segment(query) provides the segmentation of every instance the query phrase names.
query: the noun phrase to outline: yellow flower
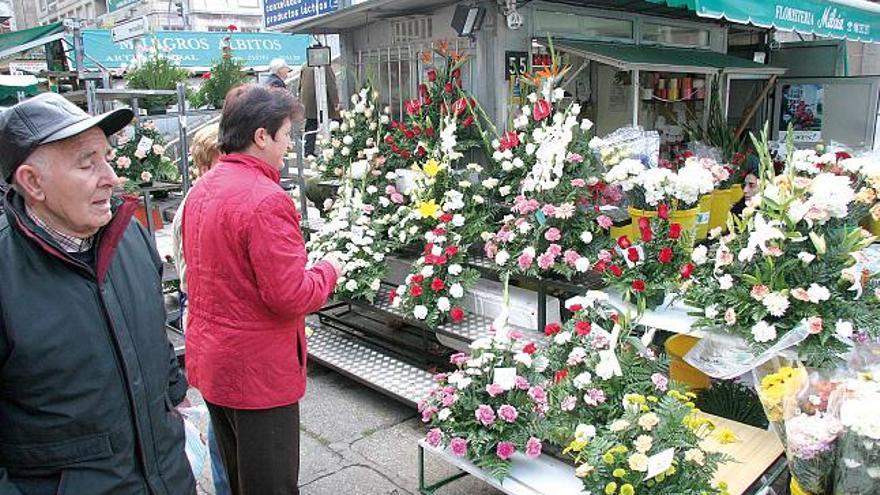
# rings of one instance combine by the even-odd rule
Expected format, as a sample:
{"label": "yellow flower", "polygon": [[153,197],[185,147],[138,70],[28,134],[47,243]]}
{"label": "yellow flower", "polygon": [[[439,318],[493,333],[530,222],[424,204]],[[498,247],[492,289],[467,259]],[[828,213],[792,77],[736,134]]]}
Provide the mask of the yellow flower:
{"label": "yellow flower", "polygon": [[594,466],[588,463],[584,463],[577,467],[575,473],[576,477],[582,478],[588,476],[595,468]]}
{"label": "yellow flower", "polygon": [[630,456],[628,460],[628,464],[631,470],[641,472],[646,472],[648,467],[648,458],[645,454],[639,453],[635,453]]}
{"label": "yellow flower", "polygon": [[588,439],[580,440],[574,440],[564,449],[563,454],[573,451],[574,452],[579,452],[588,445]]}
{"label": "yellow flower", "polygon": [[443,168],[441,164],[434,159],[430,158],[425,164],[423,168],[425,175],[432,178],[436,176]]}
{"label": "yellow flower", "polygon": [[626,470],[622,468],[617,468],[612,472],[612,476],[617,478],[621,478],[625,476],[626,474]]}
{"label": "yellow flower", "polygon": [[735,433],[731,429],[727,428],[723,428],[716,433],[718,441],[723,445],[737,442],[739,440]]}
{"label": "yellow flower", "polygon": [[421,218],[439,218],[440,214],[440,207],[432,198],[431,200],[418,203],[417,207],[417,211]]}
{"label": "yellow flower", "polygon": [[880,221],[880,203],[876,203],[870,210],[870,213],[873,219],[877,221]]}
{"label": "yellow flower", "polygon": [[634,495],[635,493],[634,487],[630,484],[625,484],[621,486],[620,491],[620,495]]}
{"label": "yellow flower", "polygon": [[602,458],[605,463],[609,465],[614,464],[615,460],[614,455],[610,452],[606,452],[603,456]]}
{"label": "yellow flower", "polygon": [[614,481],[607,483],[604,490],[605,495],[613,495],[616,493],[617,489],[617,485]]}

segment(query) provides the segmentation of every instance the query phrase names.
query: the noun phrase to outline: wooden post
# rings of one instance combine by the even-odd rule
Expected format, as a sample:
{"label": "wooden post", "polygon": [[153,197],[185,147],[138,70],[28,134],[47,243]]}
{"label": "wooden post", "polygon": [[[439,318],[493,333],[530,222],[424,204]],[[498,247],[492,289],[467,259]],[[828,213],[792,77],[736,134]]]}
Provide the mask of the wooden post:
{"label": "wooden post", "polygon": [[774,74],[770,78],[757,99],[756,99],[743,116],[738,127],[736,128],[735,137],[738,141],[744,131],[752,117],[753,117],[758,107],[767,97],[772,87],[774,87],[779,75]]}

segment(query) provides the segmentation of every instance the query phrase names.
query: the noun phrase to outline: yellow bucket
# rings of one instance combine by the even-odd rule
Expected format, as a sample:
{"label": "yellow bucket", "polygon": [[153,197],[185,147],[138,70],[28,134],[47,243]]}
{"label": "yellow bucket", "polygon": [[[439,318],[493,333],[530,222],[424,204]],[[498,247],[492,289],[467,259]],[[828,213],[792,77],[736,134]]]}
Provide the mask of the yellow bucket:
{"label": "yellow bucket", "polygon": [[618,226],[612,226],[609,231],[609,234],[612,240],[612,241],[616,242],[620,237],[625,235],[630,238],[632,238],[632,225],[628,223],[624,225]]}
{"label": "yellow bucket", "polygon": [[710,219],[714,204],[717,200],[715,193],[719,191],[714,191],[710,194],[706,195],[701,198],[697,207],[698,212],[697,214],[695,226],[696,226],[695,239],[698,240],[706,239],[710,226]]}
{"label": "yellow bucket", "polygon": [[730,211],[733,204],[732,199],[736,193],[732,188],[728,189],[717,190],[713,192],[713,200],[709,222],[709,231],[719,227],[725,228]]}
{"label": "yellow bucket", "polygon": [[793,476],[790,482],[790,495],[812,495],[811,493],[801,488],[799,484]]}
{"label": "yellow bucket", "polygon": [[[677,223],[681,225],[683,230],[689,230],[693,232],[696,228],[697,224],[697,218],[699,211],[699,207],[686,210],[671,210],[669,216],[670,223]],[[657,217],[657,210],[643,210],[631,207],[628,207],[628,212],[632,220],[629,233],[630,239],[635,239],[639,236],[638,227],[638,222],[639,218],[647,218],[652,219]]]}
{"label": "yellow bucket", "polygon": [[643,210],[632,207],[628,207],[628,212],[630,216],[631,222],[629,229],[626,233],[631,240],[639,239],[640,235],[638,224],[640,218],[645,218],[652,219],[657,217],[657,213],[656,210]]}
{"label": "yellow bucket", "polygon": [[692,389],[707,389],[712,385],[709,377],[684,361],[684,357],[687,353],[700,339],[685,335],[674,335],[666,340],[665,345],[666,352],[670,357],[670,378],[674,380],[685,384]]}

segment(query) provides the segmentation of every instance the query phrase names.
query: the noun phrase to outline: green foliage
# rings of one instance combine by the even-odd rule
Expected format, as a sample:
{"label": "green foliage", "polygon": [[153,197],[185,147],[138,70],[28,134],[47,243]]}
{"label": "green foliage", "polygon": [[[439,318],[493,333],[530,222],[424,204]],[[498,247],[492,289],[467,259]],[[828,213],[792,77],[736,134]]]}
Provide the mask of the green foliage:
{"label": "green foliage", "polygon": [[[125,77],[128,87],[132,89],[161,90],[175,90],[178,83],[185,80],[189,75],[189,71],[181,68],[177,62],[170,58],[166,50],[159,44],[158,40],[154,35],[151,46],[138,45],[138,52],[128,65]],[[176,96],[147,97],[142,102],[146,108],[164,107],[176,101]]]}
{"label": "green foliage", "polygon": [[762,406],[758,397],[753,388],[731,380],[713,382],[712,388],[699,392],[694,402],[700,410],[706,413],[725,418],[760,428],[766,429],[768,422]]}
{"label": "green foliage", "polygon": [[235,57],[229,45],[231,34],[224,38],[224,44],[221,48],[221,57],[213,61],[210,71],[202,76],[204,81],[198,91],[191,95],[190,104],[194,107],[210,106],[216,109],[222,108],[225,97],[229,90],[248,81],[248,76],[243,72],[244,65],[242,60]]}

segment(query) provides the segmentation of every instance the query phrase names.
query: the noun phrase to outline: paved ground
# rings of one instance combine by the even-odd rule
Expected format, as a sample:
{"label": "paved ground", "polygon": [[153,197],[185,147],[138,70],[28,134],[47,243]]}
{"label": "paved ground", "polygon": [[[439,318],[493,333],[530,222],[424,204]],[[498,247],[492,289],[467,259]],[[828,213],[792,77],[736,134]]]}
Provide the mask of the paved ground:
{"label": "paved ground", "polygon": [[[332,371],[310,363],[308,391],[301,404],[301,458],[300,485],[302,495],[334,495],[343,493],[353,495],[393,494],[397,495],[418,494],[418,466],[417,441],[425,435],[416,411]],[[493,495],[499,492],[472,478],[464,477],[439,490],[437,495]],[[426,459],[428,482],[455,473],[453,469],[435,457],[428,455]],[[199,494],[214,494],[208,463],[199,481]],[[196,390],[191,390],[190,399],[193,404],[203,404]]]}

